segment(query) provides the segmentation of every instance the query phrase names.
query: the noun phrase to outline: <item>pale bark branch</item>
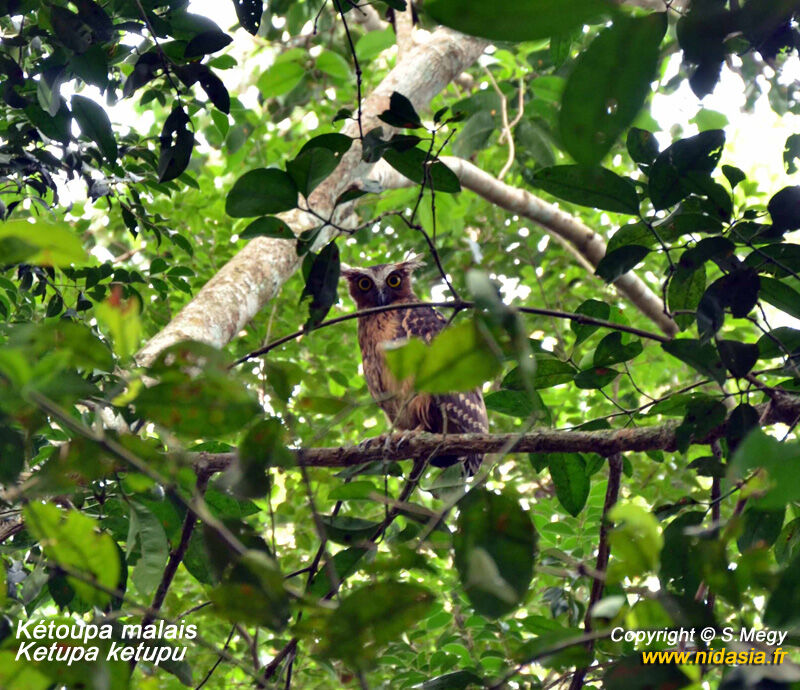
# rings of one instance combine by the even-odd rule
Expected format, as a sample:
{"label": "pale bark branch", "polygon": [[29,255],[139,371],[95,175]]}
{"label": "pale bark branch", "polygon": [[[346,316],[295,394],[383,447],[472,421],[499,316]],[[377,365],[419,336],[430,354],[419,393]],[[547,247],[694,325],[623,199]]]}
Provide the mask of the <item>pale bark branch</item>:
{"label": "pale bark branch", "polygon": [[[298,463],[307,467],[346,467],[379,460],[391,461],[415,458],[427,458],[434,454],[459,455],[500,452],[504,448],[511,447],[511,452],[537,453],[566,452],[597,453],[606,457],[619,453],[658,450],[673,451],[677,449],[676,431],[681,420],[672,420],[663,424],[643,427],[592,431],[539,429],[525,434],[506,433],[496,434],[460,434],[446,435],[417,432],[406,437],[396,436],[398,443],[386,443],[386,436],[369,439],[356,446],[297,449],[292,450]],[[764,426],[778,423],[791,424],[800,416],[800,398],[782,394],[779,398],[758,407]],[[235,459],[235,453],[201,453],[194,454],[194,463],[198,472],[215,472],[225,470]],[[728,425],[727,421],[700,438],[692,439],[692,443],[705,445],[724,436]]]}
{"label": "pale bark branch", "polygon": [[[600,235],[576,218],[525,190],[511,186],[501,181],[462,158],[445,156],[441,159],[458,177],[463,187],[476,193],[491,203],[535,222],[552,235],[566,240],[582,259],[594,269],[606,254],[606,244]],[[677,325],[665,312],[662,300],[633,272],[629,272],[614,281],[614,286],[667,335],[674,336],[678,331]],[[369,178],[378,182],[385,188],[399,188],[414,184],[381,160],[372,170]]]}
{"label": "pale bark branch", "polygon": [[362,25],[368,31],[376,31],[385,29],[390,24],[381,18],[378,12],[373,6],[362,3],[351,12],[351,16],[355,23]]}
{"label": "pale bark branch", "polygon": [[413,12],[411,0],[407,0],[407,6],[405,11],[394,11],[394,21],[396,37],[396,42],[398,50],[398,56],[401,60],[413,47],[413,33],[414,29],[413,20]]}
{"label": "pale bark branch", "polygon": [[[231,340],[258,312],[266,303],[277,295],[282,285],[300,265],[294,241],[260,237],[252,240],[226,264],[174,318],[140,350],[136,357],[137,365],[148,366],[161,350],[179,341],[190,339],[221,347]],[[407,96],[417,110],[424,110],[435,95],[477,59],[487,45],[486,41],[466,36],[445,28],[438,28],[426,43],[413,48],[396,66],[364,102],[362,121],[364,132],[380,124],[386,132],[389,128],[376,117],[388,107],[391,94],[396,91]],[[366,178],[372,166],[362,161],[360,144],[356,140],[333,174],[315,190],[308,201],[317,214],[326,218],[331,215],[336,198],[351,185]],[[319,221],[308,214],[296,210],[282,216],[296,234],[318,225]],[[319,235],[318,246],[334,237],[335,229],[329,225]],[[356,122],[348,121],[342,132],[354,137],[358,130]]]}

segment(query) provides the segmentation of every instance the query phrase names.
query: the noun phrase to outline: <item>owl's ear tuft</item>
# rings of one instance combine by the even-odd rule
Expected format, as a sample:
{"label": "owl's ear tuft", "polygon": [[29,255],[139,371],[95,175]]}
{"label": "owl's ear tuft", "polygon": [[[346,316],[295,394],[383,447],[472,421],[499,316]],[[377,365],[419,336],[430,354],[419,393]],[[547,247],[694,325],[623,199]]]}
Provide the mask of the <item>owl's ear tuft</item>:
{"label": "owl's ear tuft", "polygon": [[422,254],[415,254],[410,256],[404,261],[398,264],[398,268],[404,270],[408,273],[412,272],[416,269],[426,265]]}
{"label": "owl's ear tuft", "polygon": [[361,273],[358,269],[352,268],[346,265],[342,264],[340,267],[340,275],[349,281],[351,281],[361,274]]}

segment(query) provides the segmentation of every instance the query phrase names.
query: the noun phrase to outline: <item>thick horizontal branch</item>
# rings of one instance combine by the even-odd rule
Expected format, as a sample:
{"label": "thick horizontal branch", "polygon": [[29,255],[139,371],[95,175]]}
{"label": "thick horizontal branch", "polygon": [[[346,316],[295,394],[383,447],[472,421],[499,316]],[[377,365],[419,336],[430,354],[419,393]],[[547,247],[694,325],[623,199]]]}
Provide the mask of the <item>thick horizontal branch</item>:
{"label": "thick horizontal branch", "polygon": [[[676,430],[681,423],[678,419],[663,424],[643,427],[592,431],[540,429],[524,434],[511,433],[446,435],[417,432],[402,439],[400,435],[393,436],[388,444],[384,436],[366,440],[357,446],[298,449],[293,450],[299,465],[310,467],[346,467],[379,460],[393,461],[414,458],[427,458],[434,454],[457,455],[475,453],[496,453],[510,448],[510,452],[540,453],[561,452],[591,452],[606,456],[625,452],[658,450],[673,451],[677,449]],[[800,398],[779,394],[769,403],[757,406],[763,426],[778,423],[793,424],[800,416]],[[235,453],[202,453],[195,454],[195,468],[200,474],[223,471],[234,461]],[[707,444],[724,436],[728,421],[701,437],[693,440],[693,444]]]}

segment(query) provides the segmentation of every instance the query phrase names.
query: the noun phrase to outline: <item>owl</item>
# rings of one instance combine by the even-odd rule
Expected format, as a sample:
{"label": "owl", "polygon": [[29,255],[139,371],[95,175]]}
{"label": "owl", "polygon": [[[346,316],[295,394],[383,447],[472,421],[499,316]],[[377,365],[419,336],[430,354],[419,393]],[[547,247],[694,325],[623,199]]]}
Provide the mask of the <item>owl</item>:
{"label": "owl", "polygon": [[[391,310],[358,317],[358,338],[362,356],[364,374],[369,391],[395,430],[417,430],[449,434],[488,432],[487,414],[481,390],[477,388],[468,392],[444,394],[414,393],[410,381],[398,382],[389,371],[385,358],[384,349],[387,344],[415,337],[428,343],[446,326],[446,319],[432,307],[425,307]],[[359,310],[377,306],[420,301],[412,289],[412,272],[424,263],[417,256],[400,263],[384,264],[362,268],[342,267],[342,274],[348,282],[349,291]],[[474,474],[482,462],[483,454],[472,454],[467,456],[439,455],[430,460],[433,465],[443,467],[462,462],[468,474]]]}

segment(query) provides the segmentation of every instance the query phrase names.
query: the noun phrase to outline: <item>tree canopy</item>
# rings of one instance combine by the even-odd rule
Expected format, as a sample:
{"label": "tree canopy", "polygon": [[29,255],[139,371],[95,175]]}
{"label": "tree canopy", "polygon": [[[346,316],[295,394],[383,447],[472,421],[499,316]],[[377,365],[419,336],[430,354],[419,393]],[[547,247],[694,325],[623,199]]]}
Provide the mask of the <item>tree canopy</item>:
{"label": "tree canopy", "polygon": [[[788,630],[790,648],[800,628],[800,446],[795,435],[800,413],[800,187],[775,183],[782,173],[796,175],[800,134],[789,133],[769,179],[752,173],[728,141],[732,122],[745,121],[759,137],[759,103],[781,117],[800,113],[793,76],[798,60],[800,4],[793,0],[426,0],[412,6],[407,0],[238,0],[197,5],[183,0],[0,0],[0,559],[0,689],[237,687],[546,688],[783,687],[800,681],[796,662],[750,666],[645,665],[641,651],[675,648],[674,640],[621,638],[613,630],[715,629],[697,648],[720,649],[723,629]],[[357,313],[340,281],[340,268],[399,261],[414,252],[427,262],[416,274],[417,293],[448,316],[449,327],[428,346],[413,340],[386,353],[391,371],[423,393],[483,389],[491,433],[395,436],[366,389],[356,335]],[[442,449],[489,453],[476,477],[426,463]],[[742,86],[741,110],[716,111],[701,102],[735,83]],[[727,648],[772,656],[773,649],[738,637]]]}

